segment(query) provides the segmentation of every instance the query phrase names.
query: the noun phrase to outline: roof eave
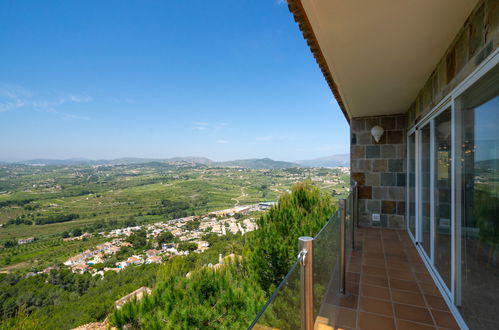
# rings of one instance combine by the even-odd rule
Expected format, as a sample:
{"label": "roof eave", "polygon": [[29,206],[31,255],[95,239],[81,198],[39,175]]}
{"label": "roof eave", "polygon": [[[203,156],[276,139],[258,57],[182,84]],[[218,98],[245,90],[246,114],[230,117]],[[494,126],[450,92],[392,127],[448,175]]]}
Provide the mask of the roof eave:
{"label": "roof eave", "polygon": [[347,111],[338,89],[322,51],[302,4],[300,0],[288,0],[288,7],[299,27],[318,65],[336,100],[348,123],[350,123],[350,118]]}

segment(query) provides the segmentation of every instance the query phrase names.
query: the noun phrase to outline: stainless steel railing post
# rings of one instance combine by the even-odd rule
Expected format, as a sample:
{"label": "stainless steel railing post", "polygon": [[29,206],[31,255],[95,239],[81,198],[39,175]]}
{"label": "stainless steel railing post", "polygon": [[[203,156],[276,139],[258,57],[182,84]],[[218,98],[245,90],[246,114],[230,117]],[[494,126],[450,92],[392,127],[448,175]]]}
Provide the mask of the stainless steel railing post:
{"label": "stainless steel railing post", "polygon": [[313,237],[299,237],[299,249],[300,253],[299,255],[301,267],[300,277],[301,279],[301,330],[313,330],[314,326],[313,305]]}
{"label": "stainless steel railing post", "polygon": [[346,199],[339,199],[340,219],[340,268],[339,281],[340,279],[339,288],[339,294],[345,294],[346,292],[345,287],[346,289],[346,236]]}
{"label": "stainless steel railing post", "polygon": [[351,196],[350,194],[351,202],[350,212],[351,232],[351,245],[352,251],[355,247],[355,230],[357,226],[358,221],[357,220],[357,193],[358,189],[356,181],[352,187]]}

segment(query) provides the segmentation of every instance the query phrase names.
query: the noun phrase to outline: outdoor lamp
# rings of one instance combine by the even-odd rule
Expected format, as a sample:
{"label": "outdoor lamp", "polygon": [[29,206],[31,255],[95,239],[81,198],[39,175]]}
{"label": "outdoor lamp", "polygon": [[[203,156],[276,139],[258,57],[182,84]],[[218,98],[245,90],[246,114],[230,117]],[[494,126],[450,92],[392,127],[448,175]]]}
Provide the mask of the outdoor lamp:
{"label": "outdoor lamp", "polygon": [[377,125],[373,127],[372,126],[371,133],[377,143],[379,142],[384,132],[384,129],[380,126]]}

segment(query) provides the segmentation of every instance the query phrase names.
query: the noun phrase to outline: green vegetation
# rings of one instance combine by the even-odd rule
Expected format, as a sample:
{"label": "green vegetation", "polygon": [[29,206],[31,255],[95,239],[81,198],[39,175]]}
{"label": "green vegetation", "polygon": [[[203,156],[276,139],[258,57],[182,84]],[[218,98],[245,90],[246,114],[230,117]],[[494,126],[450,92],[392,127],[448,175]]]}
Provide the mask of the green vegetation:
{"label": "green vegetation", "polygon": [[[156,162],[147,164],[93,166],[72,166],[60,165],[42,166],[0,165],[0,235],[0,314],[2,318],[0,328],[65,329],[109,317],[110,323],[121,328],[127,325],[148,328],[244,328],[249,324],[296,259],[297,236],[315,234],[333,212],[333,195],[344,196],[347,191],[347,175],[336,169],[281,168],[273,169],[259,169],[212,167],[188,164],[174,165]],[[211,245],[204,253],[192,253],[198,246],[193,242],[181,242],[170,232],[164,232],[156,239],[147,238],[146,225],[126,239],[132,246],[122,248],[113,255],[93,266],[94,270],[116,267],[117,262],[125,260],[132,255],[165,243],[178,243],[177,249],[191,252],[187,256],[164,258],[161,265],[130,266],[118,273],[108,270],[102,280],[100,275],[72,274],[61,265],[69,258],[110,240],[101,235],[114,229],[166,221],[174,218],[193,215],[204,216],[210,212],[235,206],[275,200],[280,196],[280,203],[258,220],[259,230],[242,236],[228,233],[224,237],[210,232],[201,238]],[[114,301],[142,286],[153,287],[153,294],[140,301],[132,301],[119,310],[114,311]],[[184,224],[184,230],[197,230],[201,223],[197,218]],[[220,254],[234,256],[224,260],[224,266],[208,267],[218,263]],[[35,242],[17,245],[19,238],[35,237]],[[246,219],[248,215],[236,214],[235,219]],[[295,184],[308,178],[310,182]],[[93,233],[81,239],[83,233]]]}
{"label": "green vegetation", "polygon": [[[199,215],[233,206],[268,201],[275,201],[283,193],[289,191],[294,183],[310,178],[324,191],[331,193],[335,191],[341,195],[346,195],[348,187],[348,176],[335,169],[287,168],[281,169],[258,169],[209,167],[202,165],[188,165],[176,166],[169,164],[157,162],[145,164],[87,166],[64,166],[60,165],[42,166],[14,165],[0,165],[0,224],[4,225],[0,230],[0,244],[10,239],[16,239],[34,236],[41,239],[60,237],[63,232],[69,233],[77,229],[83,232],[97,232],[123,227],[129,225],[149,223],[167,220],[183,215]],[[52,222],[47,219],[64,219],[73,214],[80,216],[64,222]],[[40,225],[35,224],[36,218],[40,220]]]}
{"label": "green vegetation", "polygon": [[[297,251],[297,237],[305,235],[315,235],[326,222],[334,210],[330,196],[320,192],[318,188],[308,183],[301,183],[294,186],[292,194],[285,194],[280,198],[278,206],[272,208],[270,212],[262,216],[259,221],[260,229],[252,234],[244,248],[240,262],[237,257],[216,270],[203,267],[190,272],[190,276],[186,276],[189,268],[187,258],[179,258],[174,262],[163,265],[163,276],[152,294],[140,301],[133,301],[126,304],[122,309],[114,311],[110,319],[111,325],[121,328],[183,329],[200,328],[206,329],[227,328],[245,328],[251,323],[265,302],[266,298],[282,279],[296,259]],[[289,304],[296,304],[297,295],[290,296],[275,312],[280,313],[289,311]],[[294,328],[288,324],[286,328]]]}
{"label": "green vegetation", "polygon": [[[119,273],[108,272],[102,281],[99,276],[94,278],[88,274],[73,274],[69,271],[59,270],[54,270],[48,275],[39,275],[23,279],[14,275],[4,275],[0,282],[0,300],[2,304],[0,312],[4,321],[0,324],[1,328],[44,329],[67,329],[90,322],[104,319],[113,309],[114,301],[142,286],[153,286],[156,279],[157,265],[145,265],[128,268]],[[22,311],[14,318],[8,318],[18,311]]]}

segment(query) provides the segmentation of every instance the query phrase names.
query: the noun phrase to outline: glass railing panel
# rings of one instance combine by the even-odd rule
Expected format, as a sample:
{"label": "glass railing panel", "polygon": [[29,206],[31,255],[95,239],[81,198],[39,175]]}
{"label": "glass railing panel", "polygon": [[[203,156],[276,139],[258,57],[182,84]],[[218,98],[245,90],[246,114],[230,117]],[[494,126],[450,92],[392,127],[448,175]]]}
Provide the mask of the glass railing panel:
{"label": "glass railing panel", "polygon": [[268,330],[269,328],[276,329],[299,329],[301,326],[301,311],[300,272],[300,264],[298,260],[292,267],[284,279],[274,292],[266,304],[260,312],[249,328],[250,329],[264,329]]}
{"label": "glass railing panel", "polygon": [[351,194],[347,197],[346,202],[346,225],[345,236],[346,252],[347,262],[348,260],[351,252],[352,240],[352,232],[353,228],[352,223],[352,219],[353,219],[351,211],[352,209],[352,194]]}
{"label": "glass railing panel", "polygon": [[329,296],[334,297],[338,292],[338,287],[339,283],[338,276],[338,270],[340,247],[340,236],[339,211],[336,211],[319,233],[314,237],[313,248],[314,298],[314,317],[318,316],[321,305]]}

